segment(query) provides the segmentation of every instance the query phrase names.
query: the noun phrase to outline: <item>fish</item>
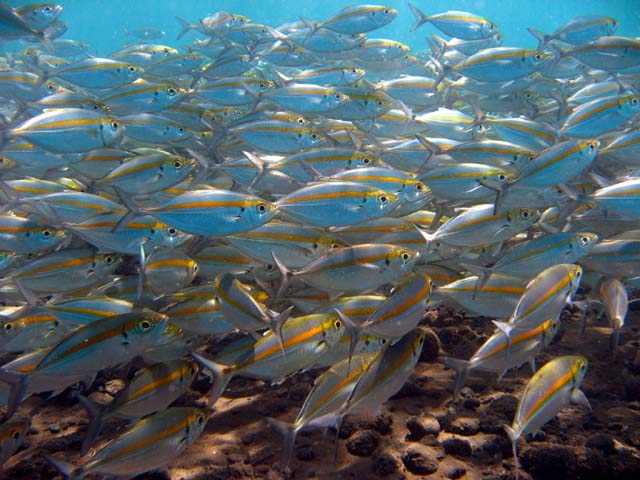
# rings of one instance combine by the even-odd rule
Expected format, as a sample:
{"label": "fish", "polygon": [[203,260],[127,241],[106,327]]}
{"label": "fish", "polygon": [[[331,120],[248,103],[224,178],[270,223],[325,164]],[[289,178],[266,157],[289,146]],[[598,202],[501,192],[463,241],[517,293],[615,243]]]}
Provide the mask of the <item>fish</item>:
{"label": "fish", "polygon": [[336,313],[329,314],[313,314],[290,318],[282,327],[281,340],[271,331],[262,337],[244,353],[237,357],[232,365],[227,366],[208,359],[194,352],[190,354],[202,367],[211,371],[213,375],[213,383],[209,396],[209,405],[213,406],[222,393],[233,376],[240,375],[277,381],[294,372],[309,367],[326,352],[335,347],[345,333],[344,323]]}
{"label": "fish", "polygon": [[54,153],[80,153],[109,146],[117,142],[123,134],[124,128],[123,124],[114,118],[97,111],[74,108],[62,108],[58,109],[52,109],[29,119],[10,131],[11,135],[16,136]]}
{"label": "fish", "polygon": [[174,407],[139,421],[107,445],[98,450],[84,466],[75,468],[67,462],[52,456],[46,456],[47,460],[67,478],[81,479],[90,474],[97,474],[123,476],[133,476],[169,465],[177,456],[196,441],[206,426],[209,416],[205,410],[192,407]]}
{"label": "fish", "polygon": [[582,278],[582,266],[574,264],[558,264],[544,270],[530,281],[507,322],[493,321],[494,325],[503,332],[509,341],[516,332],[525,329],[529,329],[549,319],[558,318],[565,305],[570,302],[578,289]]}
{"label": "fish", "polygon": [[159,411],[163,411],[175,400],[187,391],[199,372],[199,364],[192,360],[176,360],[163,363],[158,363],[137,371],[131,381],[118,393],[109,405],[101,405],[82,395],[77,396],[81,403],[86,409],[90,418],[90,422],[81,449],[82,454],[88,452],[106,422],[112,418],[138,419]]}
{"label": "fish", "polygon": [[620,330],[624,325],[629,303],[627,290],[623,283],[614,278],[608,278],[602,284],[600,288],[600,294],[604,303],[606,312],[613,330],[610,344],[612,350],[618,347],[619,341],[619,336]]}
{"label": "fish", "polygon": [[495,204],[479,204],[465,210],[455,217],[442,224],[433,234],[419,230],[427,243],[427,247],[432,244],[440,242],[450,245],[462,247],[474,247],[494,243],[500,243],[518,233],[525,230],[537,220],[540,212],[527,208],[520,208],[514,209],[507,213],[494,214]]}
{"label": "fish", "polygon": [[351,338],[349,358],[353,356],[357,344],[363,332],[390,340],[397,340],[417,327],[424,314],[431,295],[432,283],[428,275],[421,273],[416,273],[411,275],[395,288],[391,295],[362,323],[357,323],[346,313],[339,308],[337,310]]}
{"label": "fish", "polygon": [[[535,373],[535,356],[543,348],[552,342],[560,326],[560,319],[547,320],[531,330],[524,330],[511,340],[510,347],[505,337],[501,332],[495,333],[481,345],[468,361],[445,357],[441,357],[441,361],[447,366],[455,370],[456,374],[456,379],[453,396],[454,401],[458,398],[460,391],[469,372],[475,370],[495,372],[499,374],[498,382],[509,369],[518,367],[523,363],[528,362],[533,373]],[[509,347],[509,355],[506,354]]]}
{"label": "fish", "polygon": [[320,227],[350,225],[381,217],[398,207],[400,201],[397,195],[375,187],[360,183],[349,181],[328,181],[308,185],[280,198],[276,203],[279,209],[286,217]]}
{"label": "fish", "polygon": [[348,398],[360,377],[369,367],[372,362],[376,360],[377,354],[373,353],[365,353],[355,356],[349,360],[344,360],[335,364],[317,378],[312,389],[307,396],[294,422],[290,425],[268,416],[267,421],[283,436],[284,443],[282,465],[289,465],[297,436],[300,431],[311,426],[320,427],[330,426],[337,427],[339,422],[339,417],[342,406]]}
{"label": "fish", "polygon": [[371,414],[376,413],[380,405],[399,390],[413,370],[421,354],[425,337],[423,329],[418,328],[409,332],[394,344],[387,344],[365,372],[361,375],[342,409],[343,414],[367,413]]}
{"label": "fish", "polygon": [[[99,284],[109,278],[110,274],[123,260],[122,256],[108,253],[99,255],[93,248],[71,248],[57,251],[38,257],[13,271],[9,278],[5,277],[0,281],[11,281],[17,285],[28,298],[31,292],[36,293],[69,292]],[[62,285],[59,280],[62,276],[66,280]]]}
{"label": "fish", "polygon": [[31,420],[24,420],[20,421],[10,421],[5,423],[0,426],[0,466],[4,464],[21,446],[29,432],[31,424]]}
{"label": "fish", "polygon": [[550,34],[545,34],[529,27],[529,32],[543,44],[558,40],[575,45],[579,45],[584,44],[598,37],[610,36],[614,34],[619,25],[618,20],[606,16],[590,15],[586,16],[575,17]]}
{"label": "fish", "polygon": [[54,250],[62,245],[68,238],[64,230],[60,230],[55,228],[30,219],[11,215],[0,215],[0,249],[12,251],[16,253],[32,253],[41,252],[47,250]]}
{"label": "fish", "polygon": [[517,444],[519,439],[530,433],[535,433],[561,410],[571,404],[577,404],[592,409],[585,395],[580,388],[582,382],[587,372],[588,360],[582,355],[566,355],[552,360],[543,366],[528,382],[519,401],[514,420],[511,426],[505,425],[504,427],[512,443],[513,452],[516,463],[516,475],[519,476],[518,467]]}
{"label": "fish", "polygon": [[480,16],[471,13],[459,11],[449,11],[438,14],[432,16],[428,16],[412,3],[408,3],[409,6],[416,19],[410,30],[414,31],[424,24],[429,22],[444,33],[450,36],[465,40],[475,40],[490,37],[498,33],[497,28],[494,23]]}
{"label": "fish", "polygon": [[503,82],[525,77],[543,68],[549,61],[551,57],[547,52],[516,47],[495,47],[479,51],[454,66],[452,70],[475,80],[494,82]]}
{"label": "fish", "polygon": [[251,230],[273,219],[277,213],[278,205],[261,199],[255,196],[218,189],[192,190],[177,196],[166,202],[156,207],[144,208],[132,207],[133,211],[139,210],[152,216],[164,223],[185,232],[198,235],[229,235]]}
{"label": "fish", "polygon": [[373,5],[353,5],[344,7],[339,13],[322,22],[314,24],[304,19],[304,23],[312,26],[311,35],[320,29],[324,28],[335,32],[349,35],[369,32],[382,27],[393,21],[399,12],[396,9],[385,6]]}
{"label": "fish", "polygon": [[0,369],[0,373],[12,386],[7,415],[11,416],[17,408],[27,390],[30,377],[34,375],[83,375],[92,374],[102,369],[119,364],[131,359],[158,341],[166,323],[167,316],[147,310],[107,317],[75,330],[56,345],[29,370],[18,375]]}
{"label": "fish", "polygon": [[301,269],[292,271],[278,257],[273,258],[281,273],[282,280],[278,293],[278,297],[284,292],[291,278],[300,277],[304,282],[321,290],[340,293],[371,290],[409,274],[420,255],[417,251],[388,244],[362,244],[339,249],[310,262]]}

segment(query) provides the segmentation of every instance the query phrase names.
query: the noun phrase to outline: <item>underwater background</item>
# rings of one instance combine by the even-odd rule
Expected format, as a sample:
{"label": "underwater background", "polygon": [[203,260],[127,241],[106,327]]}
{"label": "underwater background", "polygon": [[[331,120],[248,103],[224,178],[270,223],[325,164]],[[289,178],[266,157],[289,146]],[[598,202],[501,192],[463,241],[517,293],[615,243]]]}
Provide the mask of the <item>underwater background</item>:
{"label": "underwater background", "polygon": [[[283,23],[296,21],[302,16],[319,21],[336,14],[339,9],[355,3],[349,1],[273,0],[244,0],[234,1],[188,0],[184,1],[164,0],[63,0],[56,2],[64,8],[63,17],[70,27],[64,37],[82,41],[91,45],[90,53],[96,55],[107,55],[118,48],[126,37],[124,32],[144,28],[155,28],[165,32],[164,44],[177,47],[188,43],[188,36],[181,42],[175,41],[181,28],[174,16],[179,16],[192,23],[218,10],[225,10],[251,18],[253,22],[266,24],[275,27]],[[636,0],[462,0],[430,0],[413,2],[428,15],[449,10],[459,10],[477,13],[494,22],[499,28],[505,39],[503,46],[535,47],[538,42],[525,30],[528,26],[549,33],[576,16],[589,15],[605,15],[618,19],[620,23],[617,35],[635,37],[640,35],[640,1]],[[393,39],[404,43],[415,49],[427,48],[423,38],[439,31],[427,24],[414,33],[409,30],[415,19],[405,1],[389,0],[383,4],[400,10],[397,18],[390,24],[376,31],[371,37]],[[25,5],[32,2],[14,1],[6,2],[13,6]]]}
{"label": "underwater background", "polygon": [[[30,242],[8,252],[27,264],[0,271],[0,479],[109,478],[130,467],[137,480],[293,479],[640,479],[640,53],[628,67],[598,64],[576,46],[549,39],[548,51],[569,52],[519,75],[518,65],[498,66],[490,74],[517,73],[503,81],[486,81],[471,63],[462,71],[454,64],[471,55],[449,45],[425,65],[426,54],[406,63],[382,56],[323,54],[295,66],[272,54],[267,33],[253,48],[260,63],[249,75],[210,73],[198,63],[180,73],[162,68],[162,57],[179,57],[206,44],[198,21],[221,10],[308,40],[281,26],[304,18],[321,23],[357,1],[59,0],[61,21],[69,26],[62,37],[86,43],[98,69],[84,64],[86,54],[47,65],[47,38],[6,41],[0,34],[0,220],[38,219],[48,233],[33,249]],[[508,47],[537,48],[538,41],[526,28],[551,34],[577,16],[607,16],[617,20],[616,37],[627,37],[640,52],[640,0],[412,0],[428,16],[452,10],[474,12],[495,24]],[[78,179],[71,196],[109,192],[116,208],[93,224],[93,217],[66,217],[25,194],[16,203],[10,189],[50,179],[63,190]],[[315,94],[288,88],[287,80],[308,67],[361,66],[366,82],[348,81],[324,96],[361,105],[365,113],[307,102]],[[431,34],[451,38],[428,22],[411,32],[415,18],[406,0],[362,1],[398,9],[397,18],[365,35],[408,45],[411,54],[428,50]],[[117,58],[124,45],[160,44],[142,57],[146,74],[91,84],[104,58]],[[135,327],[156,328],[156,343],[136,356],[125,368],[107,345],[130,345],[125,329],[141,305],[152,308]],[[354,187],[391,208],[369,221],[335,213]],[[218,195],[233,193],[261,213],[255,226],[245,203],[232,221],[215,217]],[[546,156],[586,158],[574,172],[571,166],[539,176],[530,165]],[[82,108],[49,108],[40,90],[60,82]],[[72,364],[81,374],[54,365],[68,350],[72,354],[96,342],[96,351],[109,359],[93,368],[91,355]],[[49,256],[69,254],[58,274],[39,283],[28,267]],[[210,84],[235,76],[255,102],[236,104]],[[616,210],[602,193],[632,178],[631,204]],[[110,326],[92,301],[106,299],[125,339],[102,333]],[[45,339],[53,352],[22,367],[10,364]],[[509,209],[504,226],[457,234],[455,224],[480,225]],[[336,173],[307,166],[348,150],[349,167],[336,166]],[[86,289],[73,288],[73,276],[64,271],[89,256]],[[496,173],[478,174],[484,151],[507,139],[496,156]],[[337,202],[307,207],[302,199],[318,185],[328,188],[315,195]],[[99,125],[97,144],[68,126]],[[518,138],[518,127],[501,133],[499,119],[530,122]],[[41,155],[33,164],[19,156],[23,140]],[[174,139],[143,128],[160,118]],[[360,284],[404,261],[387,281]],[[355,323],[334,305],[354,299]],[[336,415],[335,434],[312,429]],[[386,155],[385,176],[368,163]],[[161,38],[140,39],[142,29],[162,30]],[[600,108],[599,101],[614,99],[627,109]],[[205,202],[211,217],[190,210],[192,203]],[[538,429],[536,408],[550,398]],[[203,62],[223,61],[227,44],[220,41],[221,53]],[[337,269],[323,278],[307,266],[319,262],[318,271]],[[338,256],[349,249],[374,260]],[[194,27],[183,37],[177,16]],[[461,174],[445,170],[457,162],[467,166]],[[75,325],[75,313],[97,317]],[[403,88],[407,73],[422,82]],[[69,307],[78,295],[91,306]],[[30,335],[4,334],[19,325]],[[129,462],[127,456],[140,447],[145,454]],[[40,133],[58,109],[48,136]],[[460,182],[442,186],[438,181],[449,176]],[[231,32],[216,31],[212,45]],[[92,159],[110,163],[93,171]],[[541,265],[520,261],[531,253]],[[394,188],[395,213],[386,196]],[[126,437],[138,427],[142,441]],[[519,150],[511,136],[529,143]],[[378,190],[365,182],[389,182]],[[9,0],[17,8],[34,2]],[[287,166],[286,159],[307,153]]]}

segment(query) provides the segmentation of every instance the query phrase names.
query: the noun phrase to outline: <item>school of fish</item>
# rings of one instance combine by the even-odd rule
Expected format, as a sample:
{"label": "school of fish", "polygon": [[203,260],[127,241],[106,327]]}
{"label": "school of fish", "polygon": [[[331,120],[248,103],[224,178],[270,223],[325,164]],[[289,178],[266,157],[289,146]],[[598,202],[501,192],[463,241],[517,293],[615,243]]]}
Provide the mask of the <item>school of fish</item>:
{"label": "school of fish", "polygon": [[[612,350],[624,333],[626,311],[640,285],[640,158],[640,40],[616,35],[618,20],[602,16],[577,17],[551,33],[529,29],[539,42],[537,50],[504,45],[498,26],[479,15],[455,10],[430,15],[410,3],[416,36],[427,22],[441,33],[427,38],[429,48],[418,52],[397,41],[376,37],[375,31],[393,21],[398,12],[386,6],[352,5],[323,19],[301,19],[280,25],[260,25],[241,15],[220,11],[201,19],[180,19],[183,50],[160,44],[164,33],[151,28],[126,34],[133,40],[102,59],[88,55],[89,45],[60,37],[66,30],[60,5],[40,4],[14,8],[0,2],[0,41],[6,53],[0,61],[0,332],[0,403],[6,407],[5,422],[0,425],[0,463],[4,463],[27,437],[29,423],[13,417],[28,396],[84,385],[76,397],[89,416],[81,452],[95,451],[83,465],[72,465],[55,454],[46,458],[63,476],[76,479],[91,475],[126,478],[168,466],[206,429],[209,408],[170,406],[202,372],[213,379],[208,404],[213,408],[233,376],[276,382],[311,368],[321,372],[292,425],[274,418],[267,420],[284,438],[282,466],[288,466],[299,430],[339,426],[345,415],[373,413],[406,382],[421,355],[425,310],[442,304],[466,309],[467,315],[495,318],[495,332],[470,359],[440,357],[458,375],[452,389],[455,401],[470,371],[506,372],[528,362],[535,373],[522,393],[513,425],[504,426],[517,459],[518,440],[536,431],[568,404],[590,405],[580,388],[589,360],[580,354],[558,357],[535,371],[535,356],[554,339],[567,303],[610,320]],[[89,398],[96,375],[107,376],[140,356],[146,363],[107,406]],[[114,418],[131,420],[131,427],[95,449],[104,424]]]}

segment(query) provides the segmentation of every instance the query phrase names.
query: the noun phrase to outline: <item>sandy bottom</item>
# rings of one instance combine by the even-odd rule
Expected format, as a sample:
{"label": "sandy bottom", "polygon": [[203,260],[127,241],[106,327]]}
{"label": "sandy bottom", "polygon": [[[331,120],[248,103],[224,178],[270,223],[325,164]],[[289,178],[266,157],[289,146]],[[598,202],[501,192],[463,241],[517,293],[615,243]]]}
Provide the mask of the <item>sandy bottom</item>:
{"label": "sandy bottom", "polygon": [[[464,313],[442,308],[429,312],[424,323],[432,329],[417,368],[405,386],[382,407],[377,417],[348,417],[340,430],[337,455],[334,460],[335,432],[312,431],[300,433],[289,470],[279,468],[282,440],[263,419],[268,415],[292,423],[318,372],[301,373],[274,387],[260,381],[237,378],[231,382],[198,442],[176,459],[167,471],[139,475],[138,479],[208,480],[225,479],[411,479],[426,478],[507,479],[516,478],[511,446],[501,426],[512,422],[519,396],[531,374],[527,365],[509,374],[498,384],[494,375],[478,373],[469,376],[460,402],[452,404],[453,372],[436,361],[438,353],[467,359],[492,332],[490,319],[465,319]],[[520,442],[521,479],[640,479],[640,312],[630,312],[615,356],[608,349],[610,332],[605,323],[591,322],[584,337],[579,336],[579,312],[564,311],[563,328],[552,345],[536,358],[539,367],[558,355],[581,353],[591,361],[582,387],[594,410],[577,407],[567,408],[543,428],[536,438]],[[84,409],[67,392],[55,398],[33,397],[24,403],[17,416],[32,416],[32,429],[20,451],[4,464],[4,478],[31,480],[61,478],[41,455],[53,453],[77,465],[85,463],[78,453],[88,419]],[[178,400],[177,405],[204,405],[210,382],[205,378],[197,380],[189,394]],[[112,372],[98,378],[91,391],[113,392],[121,382],[111,380],[124,372]],[[125,423],[108,423],[101,436],[103,443],[126,427]]]}

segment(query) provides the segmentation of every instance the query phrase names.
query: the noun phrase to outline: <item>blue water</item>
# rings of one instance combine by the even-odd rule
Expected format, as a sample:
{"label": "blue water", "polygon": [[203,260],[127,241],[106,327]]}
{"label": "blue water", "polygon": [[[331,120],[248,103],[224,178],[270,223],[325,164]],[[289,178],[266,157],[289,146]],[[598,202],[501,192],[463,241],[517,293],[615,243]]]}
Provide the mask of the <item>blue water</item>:
{"label": "blue water", "polygon": [[[276,0],[181,0],[58,0],[64,9],[60,18],[70,25],[64,37],[83,41],[90,44],[92,54],[105,56],[120,47],[126,40],[125,31],[146,28],[156,28],[166,32],[166,36],[160,43],[177,47],[189,43],[189,38],[185,37],[180,41],[175,40],[181,28],[174,16],[180,16],[192,23],[220,9],[247,16],[255,22],[264,23],[274,27],[282,23],[297,20],[301,15],[316,20],[323,20],[337,13],[340,8],[357,2],[334,0],[296,0],[292,1]],[[461,10],[480,14],[496,23],[505,38],[504,45],[535,47],[537,42],[525,29],[529,26],[547,32],[551,32],[575,16],[586,15],[606,15],[616,18],[620,23],[617,35],[640,37],[640,0],[413,0],[427,15],[452,10]],[[426,47],[424,36],[439,32],[427,24],[415,32],[408,32],[414,20],[406,1],[390,0],[383,2],[364,0],[360,3],[384,4],[399,9],[399,16],[387,27],[370,33],[370,37],[391,38],[405,43],[418,50]],[[14,0],[7,3],[16,6],[35,2]]]}

